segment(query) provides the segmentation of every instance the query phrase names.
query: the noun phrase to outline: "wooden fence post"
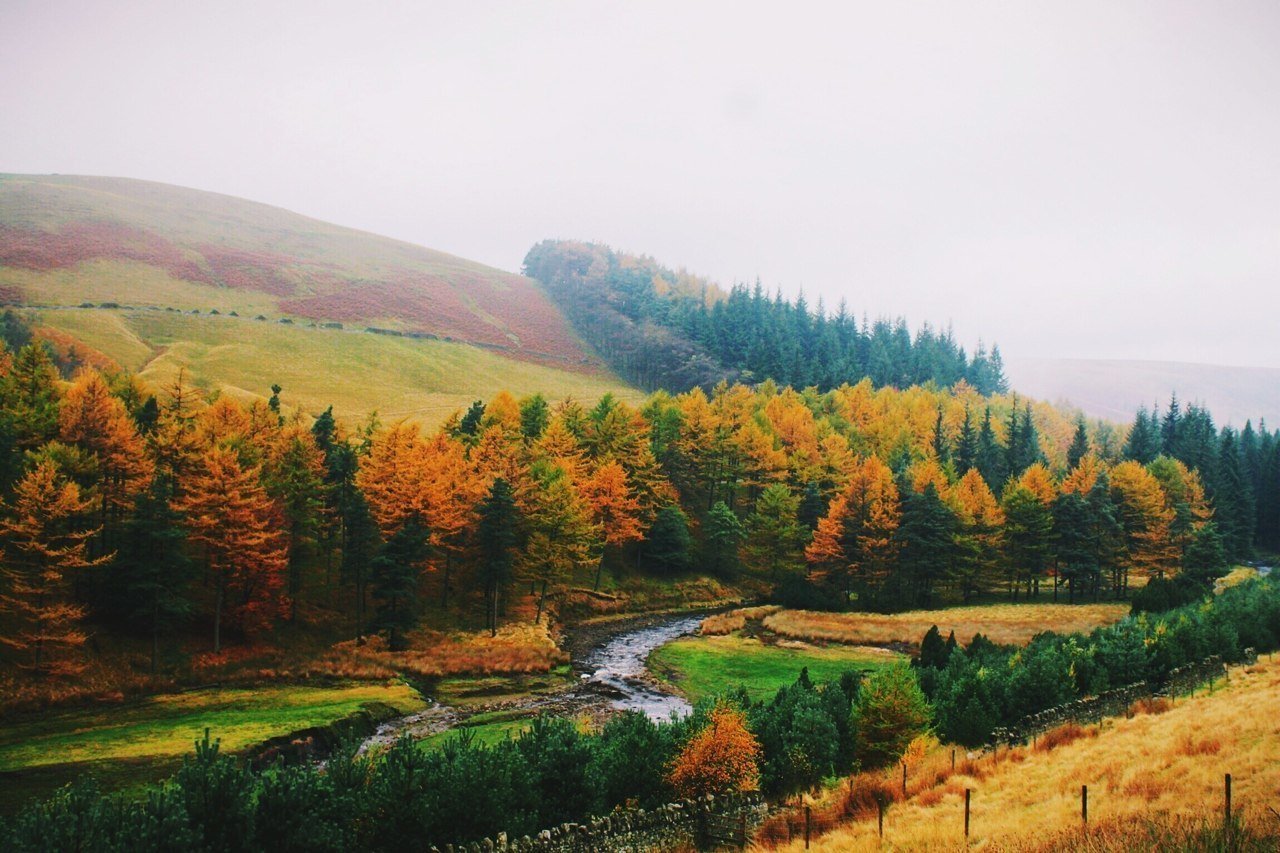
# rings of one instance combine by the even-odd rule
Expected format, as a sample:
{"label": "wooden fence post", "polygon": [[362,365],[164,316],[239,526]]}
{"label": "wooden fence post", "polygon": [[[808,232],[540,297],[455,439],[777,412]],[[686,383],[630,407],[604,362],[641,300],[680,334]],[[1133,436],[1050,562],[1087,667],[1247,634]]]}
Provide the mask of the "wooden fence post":
{"label": "wooden fence post", "polygon": [[1081,785],[1081,804],[1082,822],[1087,825],[1088,822],[1088,785]]}
{"label": "wooden fence post", "polygon": [[907,777],[908,771],[907,764],[904,760],[902,763],[902,793],[905,800],[907,793]]}
{"label": "wooden fence post", "polygon": [[956,768],[956,750],[954,747],[951,752],[951,769],[953,773]]}
{"label": "wooden fence post", "polygon": [[1228,772],[1225,776],[1225,797],[1224,820],[1224,832],[1227,838],[1228,843],[1230,843],[1230,839],[1232,819],[1232,776]]}
{"label": "wooden fence post", "polygon": [[810,843],[810,805],[805,805],[805,826],[804,837],[805,849],[809,849]]}
{"label": "wooden fence post", "polygon": [[880,838],[883,838],[884,805],[883,801],[879,798],[877,798],[878,814],[878,833]]}
{"label": "wooden fence post", "polygon": [[965,788],[964,816],[964,833],[966,840],[970,835],[970,815],[971,789]]}

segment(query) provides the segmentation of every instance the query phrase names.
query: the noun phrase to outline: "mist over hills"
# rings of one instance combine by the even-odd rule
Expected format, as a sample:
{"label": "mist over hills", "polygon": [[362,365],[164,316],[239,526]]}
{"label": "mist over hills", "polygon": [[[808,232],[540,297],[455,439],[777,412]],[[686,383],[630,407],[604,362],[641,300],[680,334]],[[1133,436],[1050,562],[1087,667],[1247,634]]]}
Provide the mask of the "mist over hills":
{"label": "mist over hills", "polygon": [[1034,358],[1012,356],[1005,358],[1006,373],[1012,387],[1029,396],[1079,407],[1088,415],[1128,423],[1140,407],[1164,409],[1173,393],[1184,403],[1197,402],[1209,410],[1218,424],[1240,427],[1249,420],[1265,419],[1270,426],[1280,423],[1280,369],[1153,361]]}

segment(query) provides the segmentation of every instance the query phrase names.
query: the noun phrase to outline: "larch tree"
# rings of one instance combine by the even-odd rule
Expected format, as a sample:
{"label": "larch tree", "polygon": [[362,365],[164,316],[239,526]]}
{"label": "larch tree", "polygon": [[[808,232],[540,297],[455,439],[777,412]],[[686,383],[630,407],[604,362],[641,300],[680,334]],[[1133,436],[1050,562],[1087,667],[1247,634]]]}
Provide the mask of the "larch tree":
{"label": "larch tree", "polygon": [[593,589],[598,589],[609,548],[618,548],[641,539],[643,534],[640,518],[640,503],[632,494],[624,468],[616,460],[608,460],[598,466],[591,476],[582,482],[579,489],[590,508],[593,522],[601,533],[598,544],[599,554]]}
{"label": "larch tree", "polygon": [[996,570],[1002,546],[1001,534],[1004,522],[1004,515],[995,497],[977,468],[969,468],[949,493],[957,509],[959,525],[956,537],[956,557],[952,564],[953,579],[965,603],[990,583]]}
{"label": "larch tree", "polygon": [[288,546],[280,531],[281,515],[262,486],[258,469],[242,467],[235,453],[218,447],[208,449],[175,506],[183,513],[190,540],[202,549],[214,596],[213,653],[221,653],[223,616],[225,611],[231,623],[246,631],[263,628],[281,615],[287,603],[284,590],[288,561]]}
{"label": "larch tree", "polygon": [[74,675],[83,668],[74,655],[87,640],[81,624],[87,611],[73,600],[70,587],[76,575],[100,565],[103,559],[91,560],[86,553],[87,540],[97,532],[95,528],[82,526],[89,507],[76,484],[61,475],[52,461],[41,461],[20,480],[0,517],[0,542],[3,546],[3,561],[0,565],[4,583],[0,588],[0,604],[9,615],[11,630],[0,642],[29,659],[25,665],[43,675]]}
{"label": "larch tree", "polygon": [[891,469],[875,455],[861,459],[855,465],[845,489],[830,503],[827,515],[820,521],[806,552],[806,558],[818,573],[819,579],[842,591],[846,598],[858,587],[873,599],[892,568],[896,554],[895,532],[900,522],[898,492]]}
{"label": "larch tree", "polygon": [[1122,571],[1117,579],[1115,594],[1119,597],[1127,592],[1131,577],[1135,574],[1146,579],[1161,577],[1177,571],[1180,554],[1171,534],[1175,514],[1159,481],[1139,462],[1130,460],[1117,464],[1109,473],[1110,484],[1124,538],[1124,558],[1121,563]]}
{"label": "larch tree", "polygon": [[526,519],[527,537],[518,560],[519,574],[530,583],[530,591],[538,594],[535,624],[540,622],[549,589],[555,590],[568,584],[575,570],[591,561],[591,544],[597,533],[592,528],[589,508],[579,493],[568,472],[558,465],[550,462],[539,462],[534,465],[533,479],[537,484]]}

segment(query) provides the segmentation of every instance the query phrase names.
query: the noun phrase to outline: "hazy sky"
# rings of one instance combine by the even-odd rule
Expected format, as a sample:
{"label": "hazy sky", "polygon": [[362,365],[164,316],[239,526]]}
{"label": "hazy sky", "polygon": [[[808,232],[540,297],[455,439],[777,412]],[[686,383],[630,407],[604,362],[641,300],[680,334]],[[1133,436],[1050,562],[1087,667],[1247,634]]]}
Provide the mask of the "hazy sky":
{"label": "hazy sky", "polygon": [[237,195],[415,242],[514,270],[531,244],[547,236],[598,240],[727,282],[755,280],[871,314],[904,314],[913,322],[952,323],[962,343],[996,339],[1008,355],[1155,358],[1280,367],[1280,2],[936,3],[575,3],[70,2],[0,0],[0,171],[82,173],[146,178]]}

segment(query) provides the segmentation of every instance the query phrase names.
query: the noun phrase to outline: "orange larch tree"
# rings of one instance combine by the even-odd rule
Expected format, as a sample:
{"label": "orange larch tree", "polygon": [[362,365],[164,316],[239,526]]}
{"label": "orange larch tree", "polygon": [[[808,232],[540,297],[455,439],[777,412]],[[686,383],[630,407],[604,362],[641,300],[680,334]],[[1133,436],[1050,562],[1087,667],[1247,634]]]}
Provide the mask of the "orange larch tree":
{"label": "orange larch tree", "polygon": [[875,455],[861,459],[854,465],[848,483],[832,502],[826,516],[820,521],[806,552],[806,558],[821,580],[843,590],[847,598],[858,585],[874,594],[886,577],[893,563],[895,544],[894,535],[900,520],[898,493],[892,471]]}
{"label": "orange larch tree", "polygon": [[1129,460],[1118,464],[1110,471],[1110,485],[1117,507],[1125,544],[1125,555],[1120,564],[1121,573],[1113,581],[1116,594],[1121,596],[1127,592],[1131,576],[1135,574],[1147,578],[1160,577],[1176,571],[1179,554],[1177,544],[1171,534],[1175,513],[1159,480],[1138,462]]}
{"label": "orange larch tree", "polygon": [[71,588],[76,574],[102,563],[102,558],[90,560],[86,553],[87,541],[97,530],[81,526],[85,514],[90,508],[75,483],[61,476],[52,462],[45,458],[21,479],[0,518],[0,542],[4,547],[1,565],[0,605],[10,616],[11,632],[0,638],[1,643],[30,658],[29,667],[43,675],[73,675],[84,669],[74,656],[87,638],[81,626],[86,610],[72,599]]}
{"label": "orange larch tree", "polygon": [[214,654],[221,652],[223,614],[225,609],[231,623],[249,632],[266,627],[281,615],[288,603],[284,590],[288,558],[287,542],[281,531],[283,517],[261,484],[258,468],[243,468],[233,451],[216,447],[208,450],[188,482],[176,508],[184,513],[190,541],[202,547],[214,594]]}
{"label": "orange larch tree", "polygon": [[640,519],[640,504],[631,492],[625,470],[617,461],[609,459],[598,466],[591,476],[580,485],[580,492],[591,509],[592,523],[598,527],[600,539],[598,543],[599,557],[593,588],[598,589],[606,556],[609,548],[617,548],[631,542],[639,541],[643,535]]}
{"label": "orange larch tree", "polygon": [[670,783],[682,797],[690,798],[758,790],[761,745],[747,727],[743,712],[725,705],[719,705],[710,714],[706,725],[693,736],[673,761],[669,774]]}

